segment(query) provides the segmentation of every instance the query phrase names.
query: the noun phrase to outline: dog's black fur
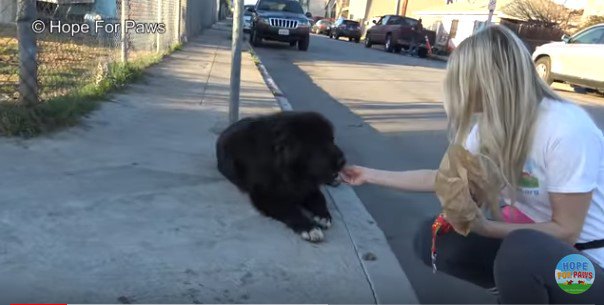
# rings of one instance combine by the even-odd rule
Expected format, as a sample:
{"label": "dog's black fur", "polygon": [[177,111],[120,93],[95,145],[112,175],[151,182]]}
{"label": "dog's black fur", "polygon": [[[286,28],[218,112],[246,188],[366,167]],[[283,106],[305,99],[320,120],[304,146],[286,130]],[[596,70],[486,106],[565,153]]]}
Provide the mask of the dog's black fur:
{"label": "dog's black fur", "polygon": [[[222,132],[216,144],[217,163],[219,171],[242,191],[248,193],[254,206],[265,215],[281,221],[308,241],[319,241],[324,237],[321,228],[326,229],[331,225],[331,216],[320,188],[322,184],[335,184],[339,173],[345,163],[344,154],[334,142],[334,133],[332,124],[320,114],[313,112],[288,112],[243,119],[235,123]],[[312,217],[306,217],[303,211],[311,212]]]}

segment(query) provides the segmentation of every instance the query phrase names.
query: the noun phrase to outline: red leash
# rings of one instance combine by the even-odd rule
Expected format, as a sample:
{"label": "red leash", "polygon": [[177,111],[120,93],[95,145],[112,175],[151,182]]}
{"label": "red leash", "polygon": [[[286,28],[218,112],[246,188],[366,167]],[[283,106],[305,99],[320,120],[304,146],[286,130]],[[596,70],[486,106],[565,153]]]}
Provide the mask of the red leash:
{"label": "red leash", "polygon": [[440,214],[432,224],[432,239],[431,256],[431,260],[433,268],[433,273],[436,273],[437,269],[436,264],[436,259],[437,255],[436,250],[436,237],[439,235],[445,234],[449,232],[453,229],[452,225],[447,222],[444,217],[444,214]]}

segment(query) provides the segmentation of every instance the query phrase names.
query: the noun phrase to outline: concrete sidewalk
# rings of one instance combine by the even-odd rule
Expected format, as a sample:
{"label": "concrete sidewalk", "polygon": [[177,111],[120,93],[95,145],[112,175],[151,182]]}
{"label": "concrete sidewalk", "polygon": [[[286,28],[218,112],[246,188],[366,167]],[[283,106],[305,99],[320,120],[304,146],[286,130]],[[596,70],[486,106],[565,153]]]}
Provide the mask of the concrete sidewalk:
{"label": "concrete sidewalk", "polygon": [[[335,225],[326,232],[325,243],[313,244],[304,241],[280,223],[262,216],[248,203],[248,199],[218,173],[215,167],[214,142],[227,121],[230,63],[230,33],[221,26],[206,32],[160,64],[149,69],[145,80],[114,96],[80,126],[49,136],[30,140],[0,139],[0,303],[377,303],[417,303],[416,298],[404,274],[393,257],[382,234],[351,190],[345,186],[329,190]],[[244,52],[242,74],[242,116],[280,111],[248,52]]]}

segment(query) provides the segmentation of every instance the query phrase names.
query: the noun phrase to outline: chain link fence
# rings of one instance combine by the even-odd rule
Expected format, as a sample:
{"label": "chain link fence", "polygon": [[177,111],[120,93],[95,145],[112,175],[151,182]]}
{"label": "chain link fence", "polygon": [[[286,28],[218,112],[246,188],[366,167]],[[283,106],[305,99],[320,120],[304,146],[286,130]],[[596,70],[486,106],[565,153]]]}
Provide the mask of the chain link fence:
{"label": "chain link fence", "polygon": [[15,100],[19,97],[18,93],[19,75],[18,77],[19,67],[18,44],[16,37],[17,33],[15,19],[17,7],[16,2],[9,2],[5,0],[0,0],[0,101],[6,101]]}
{"label": "chain link fence", "polygon": [[[201,30],[202,24],[208,25],[216,21],[221,0],[0,0],[0,103],[14,103],[35,104],[68,94],[91,84],[97,84],[106,77],[113,64],[131,62],[163,54]],[[199,21],[205,14],[210,20]]]}

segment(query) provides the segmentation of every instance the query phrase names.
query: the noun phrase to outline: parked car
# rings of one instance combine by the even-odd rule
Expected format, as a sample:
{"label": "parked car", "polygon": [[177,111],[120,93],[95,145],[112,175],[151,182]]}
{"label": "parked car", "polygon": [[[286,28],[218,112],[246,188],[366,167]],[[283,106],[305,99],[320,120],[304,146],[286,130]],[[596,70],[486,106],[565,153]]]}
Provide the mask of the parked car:
{"label": "parked car", "polygon": [[[314,16],[312,17],[313,21],[313,25],[314,24],[320,20],[325,19],[324,17],[318,16]],[[328,18],[327,20],[329,20]]]}
{"label": "parked car", "polygon": [[263,39],[274,41],[287,42],[292,46],[298,45],[298,49],[302,51],[308,50],[310,39],[310,22],[307,20],[313,16],[308,12],[305,14],[299,2],[295,0],[259,0],[252,12],[253,13],[250,37],[251,44],[254,46],[259,46]]}
{"label": "parked car", "polygon": [[84,16],[92,12],[94,8],[92,4],[88,3],[72,3],[68,1],[59,1],[54,3],[50,1],[46,2],[40,1],[36,1],[37,18],[47,24],[51,21],[60,21],[66,23],[84,23]]}
{"label": "parked car", "polygon": [[598,24],[580,31],[572,36],[564,35],[561,42],[554,42],[542,45],[536,48],[533,54],[533,58],[538,74],[543,80],[549,84],[555,81],[564,82],[604,93],[604,24]]}
{"label": "parked car", "polygon": [[[84,15],[84,23],[88,25],[90,29],[89,33],[97,38],[99,43],[107,47],[115,47],[119,45],[120,41],[120,31],[112,31],[103,25],[112,24],[119,24],[120,20],[114,16],[109,16],[96,11],[92,11]],[[100,26],[97,30],[97,23]]]}
{"label": "parked car", "polygon": [[373,45],[384,45],[385,51],[398,53],[403,49],[410,49],[414,38],[418,46],[418,57],[426,57],[428,54],[428,49],[426,45],[425,37],[428,36],[431,45],[434,45],[435,32],[423,29],[417,30],[419,21],[416,19],[395,15],[384,15],[367,32],[365,39],[365,46],[369,48]]}
{"label": "parked car", "polygon": [[332,24],[328,19],[320,19],[322,20],[317,21],[312,28],[312,32],[316,34],[320,34],[329,35],[330,33],[331,28]]}
{"label": "parked car", "polygon": [[249,33],[251,28],[252,15],[252,11],[254,7],[254,5],[245,5],[244,8],[244,18],[243,31],[247,33]]}
{"label": "parked car", "polygon": [[331,27],[329,36],[332,38],[338,39],[341,37],[345,37],[349,39],[350,42],[354,40],[357,44],[359,42],[362,34],[361,30],[360,23],[356,21],[345,19],[338,19]]}

